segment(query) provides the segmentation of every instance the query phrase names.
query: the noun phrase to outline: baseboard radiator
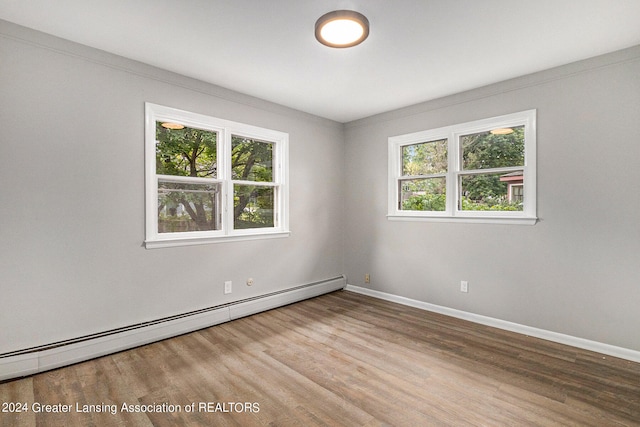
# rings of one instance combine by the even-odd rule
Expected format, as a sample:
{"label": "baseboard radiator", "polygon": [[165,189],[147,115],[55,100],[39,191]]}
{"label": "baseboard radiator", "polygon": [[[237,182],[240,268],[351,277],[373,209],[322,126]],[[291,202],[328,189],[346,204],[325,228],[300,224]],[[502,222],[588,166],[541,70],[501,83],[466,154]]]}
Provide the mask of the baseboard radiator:
{"label": "baseboard radiator", "polygon": [[337,277],[247,299],[227,304],[216,306],[90,335],[36,347],[0,354],[0,381],[27,376],[143,345],[254,314],[335,291],[346,287],[346,277],[342,275]]}

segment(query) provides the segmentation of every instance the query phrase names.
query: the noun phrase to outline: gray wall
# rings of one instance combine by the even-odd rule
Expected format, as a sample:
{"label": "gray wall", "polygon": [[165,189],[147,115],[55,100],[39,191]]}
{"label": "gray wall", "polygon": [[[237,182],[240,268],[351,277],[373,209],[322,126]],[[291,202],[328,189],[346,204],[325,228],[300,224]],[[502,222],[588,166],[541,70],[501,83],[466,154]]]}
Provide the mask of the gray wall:
{"label": "gray wall", "polygon": [[[638,183],[640,179],[640,47],[343,125],[335,123],[68,42],[0,21],[0,304],[0,353],[57,341],[245,298],[347,273],[351,284],[363,286],[364,273],[371,273],[370,288],[405,297],[640,351],[640,287],[638,283],[640,240]],[[149,250],[144,249],[144,105],[147,101],[290,133],[291,231],[290,238]],[[387,180],[387,137],[533,108],[538,109],[538,224],[533,226],[400,222],[386,220]],[[234,280],[234,294],[222,295],[223,281]],[[459,293],[459,280],[469,280],[470,293]],[[250,276],[257,282],[251,289],[242,284]]]}
{"label": "gray wall", "polygon": [[[267,293],[343,274],[343,125],[269,103],[48,36],[0,21],[0,242],[0,353],[75,337]],[[146,101],[290,133],[290,226],[292,233],[289,238],[148,250],[144,248],[144,105]],[[223,281],[234,281],[234,293],[223,296]],[[252,288],[244,285],[248,276],[256,280]]]}
{"label": "gray wall", "polygon": [[[349,283],[421,301],[630,349],[640,350],[640,206],[638,189],[640,175],[640,47],[631,49],[354,122],[346,124],[346,264]],[[538,112],[538,224],[531,226],[389,221],[385,218],[387,207],[387,137],[536,108]],[[469,294],[459,292],[460,280],[469,280]],[[371,285],[364,285],[364,273],[371,273]]]}

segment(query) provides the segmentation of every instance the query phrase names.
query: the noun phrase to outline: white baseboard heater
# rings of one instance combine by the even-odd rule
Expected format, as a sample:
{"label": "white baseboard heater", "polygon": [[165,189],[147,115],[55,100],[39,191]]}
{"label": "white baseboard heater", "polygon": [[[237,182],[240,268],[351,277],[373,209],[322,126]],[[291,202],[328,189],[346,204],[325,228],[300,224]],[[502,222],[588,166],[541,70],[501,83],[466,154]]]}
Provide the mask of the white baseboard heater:
{"label": "white baseboard heater", "polygon": [[91,359],[201,329],[324,294],[346,288],[346,277],[342,275],[337,277],[243,300],[129,326],[68,340],[31,348],[0,354],[0,381],[26,376]]}

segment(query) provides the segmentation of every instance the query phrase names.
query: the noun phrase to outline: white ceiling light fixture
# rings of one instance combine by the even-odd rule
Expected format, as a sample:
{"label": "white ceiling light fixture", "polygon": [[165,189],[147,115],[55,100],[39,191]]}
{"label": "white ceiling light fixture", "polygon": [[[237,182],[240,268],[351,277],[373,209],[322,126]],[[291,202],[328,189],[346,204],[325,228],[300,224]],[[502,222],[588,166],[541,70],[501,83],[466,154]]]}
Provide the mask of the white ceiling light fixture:
{"label": "white ceiling light fixture", "polygon": [[180,130],[185,128],[185,126],[181,124],[177,123],[169,122],[164,122],[160,124],[162,125],[161,126],[167,129],[174,130]]}
{"label": "white ceiling light fixture", "polygon": [[328,13],[322,16],[316,21],[315,28],[315,37],[321,43],[327,46],[335,48],[345,48],[355,46],[363,42],[369,36],[369,21],[365,16],[357,12],[349,10],[336,10]]}
{"label": "white ceiling light fixture", "polygon": [[511,128],[497,128],[490,131],[490,133],[494,135],[505,135],[513,133],[515,131]]}

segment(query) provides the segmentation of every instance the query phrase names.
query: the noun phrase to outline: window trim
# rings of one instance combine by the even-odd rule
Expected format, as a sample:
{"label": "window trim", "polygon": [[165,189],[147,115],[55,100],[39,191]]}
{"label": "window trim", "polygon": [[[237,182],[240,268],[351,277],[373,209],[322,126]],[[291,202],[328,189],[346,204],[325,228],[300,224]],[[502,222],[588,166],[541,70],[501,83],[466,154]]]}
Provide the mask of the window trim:
{"label": "window trim", "polygon": [[[289,236],[288,142],[287,133],[254,126],[146,102],[145,107],[145,239],[144,244],[147,249],[177,246],[198,245],[234,241],[279,238]],[[157,212],[158,200],[158,179],[164,177],[168,179],[183,180],[183,178],[156,174],[156,121],[173,121],[191,127],[218,132],[217,154],[218,164],[216,178],[188,178],[192,182],[221,183],[221,210],[222,214],[220,230],[159,233]],[[234,184],[242,184],[273,187],[276,194],[275,207],[276,223],[274,227],[239,229],[233,229]],[[233,180],[231,174],[231,161],[232,135],[255,139],[273,144],[273,182],[260,182]]]}
{"label": "window trim", "polygon": [[[388,139],[388,220],[413,221],[454,222],[515,224],[532,225],[537,222],[536,209],[536,109],[520,112],[449,126],[390,137]],[[464,211],[459,209],[459,180],[462,175],[488,173],[496,169],[470,170],[463,170],[460,137],[466,135],[503,127],[515,127],[524,125],[525,149],[525,160],[523,166],[498,168],[503,172],[522,170],[524,182],[524,202],[523,211]],[[448,139],[448,169],[446,173],[446,211],[404,211],[400,209],[399,181],[405,178],[402,174],[402,147],[435,140]]]}

